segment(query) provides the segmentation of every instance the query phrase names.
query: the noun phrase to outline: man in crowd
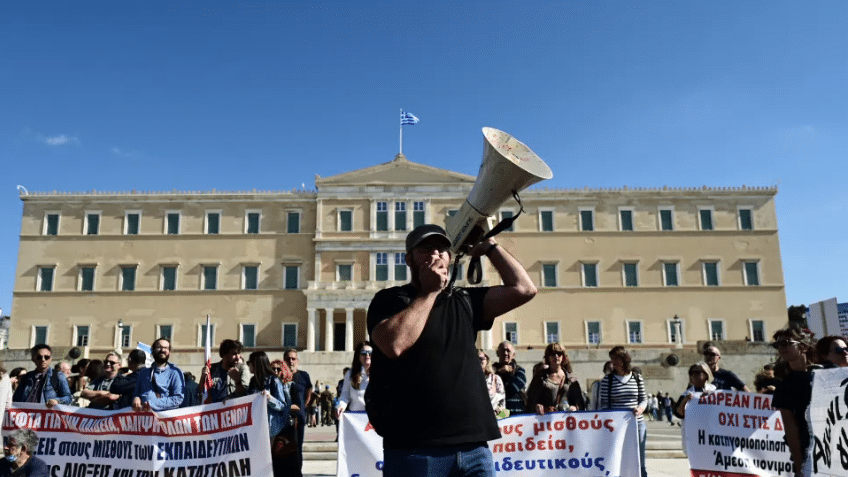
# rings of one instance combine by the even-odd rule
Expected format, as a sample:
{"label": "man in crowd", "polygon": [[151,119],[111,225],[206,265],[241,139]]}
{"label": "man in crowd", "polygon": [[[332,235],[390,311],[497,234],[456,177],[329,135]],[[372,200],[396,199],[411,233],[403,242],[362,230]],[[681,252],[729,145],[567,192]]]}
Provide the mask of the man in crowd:
{"label": "man in crowd", "polygon": [[50,365],[52,358],[52,348],[45,344],[38,344],[31,349],[31,358],[36,367],[33,371],[23,375],[13,396],[13,402],[20,402],[43,403],[50,409],[57,404],[70,404],[73,398],[69,387],[67,378],[63,372],[54,370]]}
{"label": "man in crowd", "polygon": [[[246,395],[246,390],[252,376],[242,358],[241,353],[244,347],[240,341],[229,339],[224,339],[219,346],[219,354],[221,360],[211,365],[211,368],[206,366],[202,370],[199,383],[205,383],[207,375],[211,375],[213,384],[208,393],[206,403],[215,403]],[[204,386],[200,385],[196,387],[198,393],[202,394]]]}
{"label": "man in crowd", "polygon": [[158,338],[151,347],[154,363],[149,367],[139,369],[132,406],[134,411],[163,411],[177,408],[182,404],[184,396],[184,379],[183,372],[176,366],[168,362],[170,356],[171,344],[167,338]]}
{"label": "man in crowd", "polygon": [[526,399],[525,389],[527,382],[525,369],[518,365],[516,359],[516,353],[513,344],[509,341],[504,341],[497,347],[497,354],[499,361],[493,365],[493,369],[503,382],[506,397],[505,402],[505,406],[511,415],[525,413]]}
{"label": "man in crowd", "polygon": [[713,343],[707,343],[704,347],[703,355],[706,363],[713,374],[713,380],[712,384],[716,386],[717,390],[733,390],[749,392],[751,391],[742,380],[734,373],[728,370],[719,368],[719,361],[721,358],[721,352]]}
{"label": "man in crowd", "polygon": [[299,363],[297,350],[290,348],[284,352],[284,360],[293,374],[290,392],[292,402],[291,411],[291,415],[295,417],[297,421],[297,428],[299,449],[298,454],[297,472],[300,476],[302,471],[303,443],[305,428],[307,424],[306,405],[311,399],[313,386],[309,374],[305,371],[298,369]]}
{"label": "man in crowd", "polygon": [[5,459],[0,459],[0,477],[10,476],[45,477],[49,477],[49,469],[45,462],[33,455],[38,448],[39,441],[35,432],[29,429],[22,428],[10,432],[6,437],[4,445],[4,451]]}
{"label": "man in crowd", "polygon": [[478,331],[491,329],[495,318],[529,301],[536,293],[536,288],[522,265],[491,238],[474,246],[468,253],[473,257],[486,256],[500,275],[503,286],[448,289],[451,254],[451,243],[443,228],[428,223],[416,228],[406,237],[406,262],[411,270],[411,283],[378,291],[368,309],[367,326],[374,345],[373,358],[365,400],[370,423],[383,438],[384,456],[383,476],[495,476],[493,459],[487,441],[499,438],[500,432],[493,412],[475,344]]}
{"label": "man in crowd", "polygon": [[333,413],[334,407],[333,403],[335,396],[330,389],[330,385],[325,385],[325,389],[320,393],[320,404],[322,412],[321,423],[322,426],[328,426],[333,425]]}
{"label": "man in crowd", "polygon": [[114,379],[109,389],[111,393],[120,395],[120,398],[113,405],[113,409],[120,409],[132,406],[138,375],[138,369],[143,366],[147,358],[146,353],[138,348],[129,353],[127,360],[127,372],[119,375]]}
{"label": "man in crowd", "polygon": [[104,375],[99,378],[93,380],[81,391],[80,396],[90,401],[89,408],[108,410],[114,409],[113,404],[120,399],[120,394],[111,392],[111,386],[118,375],[118,371],[121,364],[121,357],[115,352],[110,352],[105,357],[103,362],[104,366]]}

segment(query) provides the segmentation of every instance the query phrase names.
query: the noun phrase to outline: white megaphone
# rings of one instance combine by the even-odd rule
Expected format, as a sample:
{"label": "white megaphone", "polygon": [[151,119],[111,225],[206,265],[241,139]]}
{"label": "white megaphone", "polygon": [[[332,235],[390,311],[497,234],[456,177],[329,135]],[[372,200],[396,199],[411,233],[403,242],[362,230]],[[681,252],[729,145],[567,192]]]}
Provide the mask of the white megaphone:
{"label": "white megaphone", "polygon": [[447,233],[451,243],[451,251],[455,255],[464,250],[464,246],[476,244],[488,230],[488,218],[496,213],[499,207],[510,198],[531,185],[553,177],[551,169],[532,150],[509,134],[491,127],[483,127],[482,131],[485,139],[482,161],[476,181],[469,195],[458,212],[447,221]]}

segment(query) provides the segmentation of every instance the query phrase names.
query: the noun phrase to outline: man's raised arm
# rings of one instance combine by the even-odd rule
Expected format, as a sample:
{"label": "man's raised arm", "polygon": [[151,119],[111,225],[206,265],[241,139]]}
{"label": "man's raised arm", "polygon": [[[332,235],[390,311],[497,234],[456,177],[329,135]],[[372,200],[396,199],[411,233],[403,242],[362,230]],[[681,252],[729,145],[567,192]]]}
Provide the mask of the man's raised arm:
{"label": "man's raised arm", "polygon": [[523,266],[507,251],[492,238],[478,244],[471,250],[470,255],[475,256],[486,255],[501,277],[503,285],[491,287],[484,297],[484,321],[491,322],[497,317],[510,311],[530,301],[537,294],[537,289]]}
{"label": "man's raised arm", "polygon": [[395,359],[412,346],[420,337],[436,299],[438,291],[421,296],[416,297],[407,308],[379,323],[374,329],[371,336],[373,342],[389,359]]}

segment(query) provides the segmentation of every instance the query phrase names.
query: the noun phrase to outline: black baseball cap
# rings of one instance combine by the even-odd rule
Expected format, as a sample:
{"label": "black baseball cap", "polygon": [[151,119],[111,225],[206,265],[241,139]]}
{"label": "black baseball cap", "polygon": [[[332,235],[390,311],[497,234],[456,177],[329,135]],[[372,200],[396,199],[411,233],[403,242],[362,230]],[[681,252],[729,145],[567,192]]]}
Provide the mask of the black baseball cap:
{"label": "black baseball cap", "polygon": [[409,253],[414,247],[418,245],[426,239],[433,236],[441,237],[449,248],[451,244],[451,242],[443,228],[434,224],[426,224],[417,227],[406,236],[406,249]]}

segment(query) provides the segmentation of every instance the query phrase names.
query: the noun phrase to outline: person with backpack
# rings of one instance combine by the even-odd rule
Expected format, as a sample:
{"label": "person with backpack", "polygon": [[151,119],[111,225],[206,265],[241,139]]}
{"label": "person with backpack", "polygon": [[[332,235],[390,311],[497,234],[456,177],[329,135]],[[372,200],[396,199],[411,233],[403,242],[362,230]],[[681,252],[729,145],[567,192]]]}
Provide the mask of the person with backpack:
{"label": "person with backpack", "polygon": [[31,359],[37,368],[31,372],[26,373],[20,381],[13,397],[13,402],[44,403],[49,409],[58,404],[71,404],[73,397],[68,384],[67,377],[61,371],[57,371],[50,366],[52,359],[52,348],[46,344],[38,344],[31,349]]}
{"label": "person with backpack", "polygon": [[608,353],[612,364],[613,372],[603,378],[600,388],[600,409],[620,410],[631,409],[637,420],[642,477],[648,477],[645,465],[646,425],[643,413],[646,409],[648,403],[643,380],[641,376],[633,371],[630,354],[621,346],[616,346]]}

